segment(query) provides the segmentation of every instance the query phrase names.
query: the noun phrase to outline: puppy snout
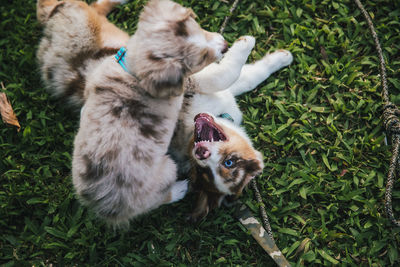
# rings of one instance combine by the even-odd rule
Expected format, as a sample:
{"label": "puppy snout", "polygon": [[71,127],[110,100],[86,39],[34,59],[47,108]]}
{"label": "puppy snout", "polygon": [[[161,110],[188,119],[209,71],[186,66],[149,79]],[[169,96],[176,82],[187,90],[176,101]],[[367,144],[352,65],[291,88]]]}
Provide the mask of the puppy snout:
{"label": "puppy snout", "polygon": [[227,52],[229,47],[228,43],[221,34],[214,32],[210,32],[203,30],[204,35],[207,43],[207,46],[214,50],[216,55],[217,59],[220,59],[221,58],[223,54]]}
{"label": "puppy snout", "polygon": [[219,53],[223,54],[227,52],[229,47],[228,43],[221,34],[215,33],[215,38]]}
{"label": "puppy snout", "polygon": [[199,146],[195,151],[195,155],[197,159],[202,160],[209,158],[211,156],[211,152],[205,147],[203,146]]}

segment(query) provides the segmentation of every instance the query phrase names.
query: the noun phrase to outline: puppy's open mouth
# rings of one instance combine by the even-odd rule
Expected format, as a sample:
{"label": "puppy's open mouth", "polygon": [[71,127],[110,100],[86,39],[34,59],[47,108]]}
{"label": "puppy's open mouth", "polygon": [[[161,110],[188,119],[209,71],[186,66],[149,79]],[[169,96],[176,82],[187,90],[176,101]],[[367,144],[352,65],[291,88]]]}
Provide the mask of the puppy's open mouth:
{"label": "puppy's open mouth", "polygon": [[196,158],[201,160],[206,159],[211,156],[210,145],[211,142],[216,142],[228,140],[225,134],[220,126],[216,124],[213,117],[205,113],[201,113],[196,116],[194,120],[195,124],[194,139],[195,145],[194,150],[194,154]]}

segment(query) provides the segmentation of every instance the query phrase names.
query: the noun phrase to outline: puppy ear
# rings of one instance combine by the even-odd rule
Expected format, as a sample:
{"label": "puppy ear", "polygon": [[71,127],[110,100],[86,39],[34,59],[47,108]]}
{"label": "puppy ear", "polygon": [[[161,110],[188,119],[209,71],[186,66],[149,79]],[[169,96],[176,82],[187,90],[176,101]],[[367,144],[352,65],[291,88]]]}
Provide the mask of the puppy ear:
{"label": "puppy ear", "polygon": [[191,18],[195,18],[196,16],[192,9],[185,9],[185,11],[180,18],[173,22],[172,27],[176,36],[187,37],[189,34],[187,30],[186,23],[187,20],[191,17]]}
{"label": "puppy ear", "polygon": [[209,212],[208,198],[208,194],[204,191],[200,191],[198,194],[197,198],[196,205],[191,214],[190,215],[190,220],[193,222],[197,222],[203,218],[206,217]]}
{"label": "puppy ear", "polygon": [[185,72],[183,68],[181,63],[176,59],[172,57],[163,56],[163,57],[152,54],[148,58],[153,61],[152,63],[155,68],[141,77],[141,83],[142,87],[146,89],[152,96],[156,97],[165,98],[169,97],[178,96],[183,93],[183,84]]}
{"label": "puppy ear", "polygon": [[60,11],[60,9],[64,6],[65,2],[52,1],[46,0],[40,0],[42,1],[37,1],[37,17],[38,21],[42,24],[44,24],[55,14]]}
{"label": "puppy ear", "polygon": [[187,37],[189,33],[188,32],[186,26],[186,19],[188,18],[184,18],[184,19],[177,21],[173,22],[173,24],[172,28],[174,32],[175,36],[182,37]]}

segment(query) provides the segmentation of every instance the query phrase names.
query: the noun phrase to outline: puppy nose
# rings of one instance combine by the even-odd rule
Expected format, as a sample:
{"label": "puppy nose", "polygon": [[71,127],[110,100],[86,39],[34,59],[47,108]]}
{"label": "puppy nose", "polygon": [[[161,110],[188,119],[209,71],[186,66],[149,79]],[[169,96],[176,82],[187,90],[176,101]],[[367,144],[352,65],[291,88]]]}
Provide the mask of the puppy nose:
{"label": "puppy nose", "polygon": [[196,158],[200,159],[201,160],[208,159],[206,158],[210,157],[211,153],[210,152],[207,148],[201,146],[196,149],[195,154]]}
{"label": "puppy nose", "polygon": [[226,53],[228,50],[228,43],[225,39],[224,41],[223,48],[221,52],[222,52],[222,54]]}

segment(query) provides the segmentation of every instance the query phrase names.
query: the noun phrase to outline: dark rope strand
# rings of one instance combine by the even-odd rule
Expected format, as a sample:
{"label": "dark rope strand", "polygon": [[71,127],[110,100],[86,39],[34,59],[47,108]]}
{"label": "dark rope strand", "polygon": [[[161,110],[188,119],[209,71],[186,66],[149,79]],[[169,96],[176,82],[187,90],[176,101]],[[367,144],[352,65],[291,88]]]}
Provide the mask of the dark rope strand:
{"label": "dark rope strand", "polygon": [[367,21],[369,28],[374,40],[380,63],[380,67],[381,83],[383,92],[382,94],[384,103],[383,122],[387,134],[392,140],[392,157],[391,159],[387,178],[385,196],[385,208],[387,215],[393,224],[400,227],[400,221],[395,219],[393,212],[392,201],[392,192],[396,173],[396,169],[399,165],[400,130],[400,122],[397,116],[400,114],[400,112],[396,106],[390,102],[387,81],[385,63],[382,51],[377,34],[370,17],[362,4],[359,0],[354,0]]}
{"label": "dark rope strand", "polygon": [[383,97],[385,104],[388,104],[390,100],[389,99],[388,89],[387,85],[386,72],[385,63],[380,43],[377,34],[370,17],[369,15],[362,4],[359,0],[354,0],[366,19],[373,38],[374,40],[380,63],[381,85],[382,83],[383,91]]}
{"label": "dark rope strand", "polygon": [[396,165],[398,165],[398,160],[400,144],[400,139],[398,135],[393,136],[393,147],[392,156],[389,169],[387,182],[386,186],[385,197],[385,206],[386,212],[390,218],[391,220],[395,225],[400,227],[400,221],[396,220],[393,213],[392,200],[392,191],[394,183],[394,178],[396,174],[395,172],[396,170]]}
{"label": "dark rope strand", "polygon": [[256,199],[260,206],[260,211],[262,219],[263,224],[269,236],[272,240],[274,240],[271,227],[269,222],[268,217],[266,212],[264,202],[263,204],[262,198],[257,186],[256,178],[255,178],[251,180],[251,185],[255,194]]}

